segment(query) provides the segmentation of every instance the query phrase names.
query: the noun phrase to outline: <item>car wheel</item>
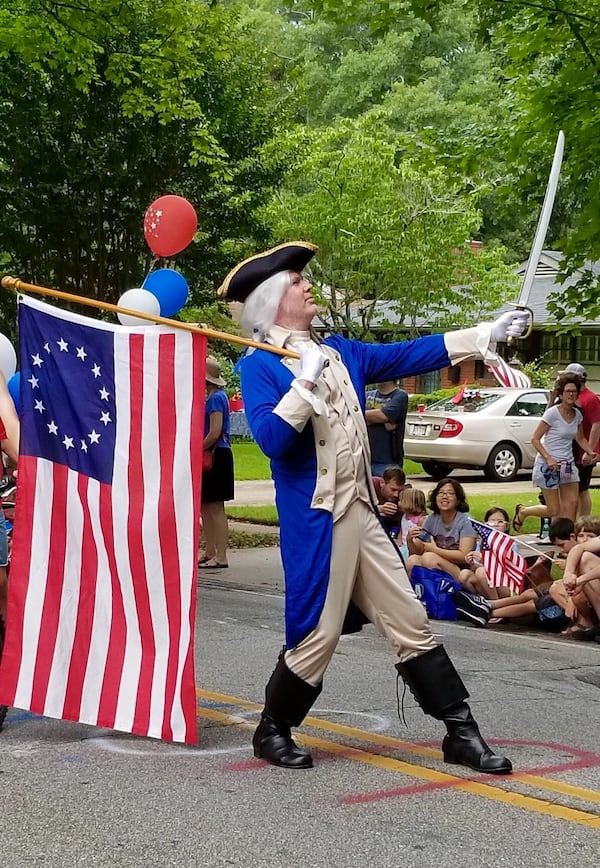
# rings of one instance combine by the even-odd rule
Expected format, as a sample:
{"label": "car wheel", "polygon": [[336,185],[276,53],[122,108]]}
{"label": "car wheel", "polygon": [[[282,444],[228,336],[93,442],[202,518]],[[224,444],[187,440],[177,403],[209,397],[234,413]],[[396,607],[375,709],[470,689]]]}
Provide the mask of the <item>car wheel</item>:
{"label": "car wheel", "polygon": [[451,473],[453,469],[450,465],[442,462],[432,461],[422,462],[422,466],[425,473],[431,477],[436,481],[443,479]]}
{"label": "car wheel", "polygon": [[504,444],[498,444],[490,453],[485,469],[485,474],[488,479],[499,482],[507,482],[515,479],[520,468],[521,462],[521,457],[517,449],[511,444],[506,443]]}

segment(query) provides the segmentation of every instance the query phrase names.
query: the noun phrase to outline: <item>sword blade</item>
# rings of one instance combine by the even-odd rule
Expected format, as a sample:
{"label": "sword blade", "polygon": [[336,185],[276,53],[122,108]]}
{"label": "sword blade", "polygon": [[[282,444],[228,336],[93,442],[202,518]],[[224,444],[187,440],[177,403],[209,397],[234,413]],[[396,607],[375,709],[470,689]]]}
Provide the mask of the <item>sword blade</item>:
{"label": "sword blade", "polygon": [[529,293],[533,282],[545,240],[557,190],[564,150],[564,133],[559,130],[551,169],[544,199],[531,249],[526,270],[517,303],[517,307],[523,307],[527,305]]}

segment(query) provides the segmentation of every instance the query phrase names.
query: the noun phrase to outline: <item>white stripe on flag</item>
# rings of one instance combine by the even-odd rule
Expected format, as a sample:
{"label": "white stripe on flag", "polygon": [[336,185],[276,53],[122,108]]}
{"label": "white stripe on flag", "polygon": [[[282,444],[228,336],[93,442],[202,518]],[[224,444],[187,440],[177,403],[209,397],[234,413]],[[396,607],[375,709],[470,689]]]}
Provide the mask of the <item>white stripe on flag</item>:
{"label": "white stripe on flag", "polygon": [[63,564],[62,584],[58,625],[43,714],[53,717],[62,716],[77,621],[81,580],[81,543],[83,536],[83,514],[77,488],[77,474],[69,470],[67,476],[67,507],[66,548]]}
{"label": "white stripe on flag", "polygon": [[[173,489],[182,493],[177,499],[175,515],[181,562],[181,574],[183,578],[195,575],[197,568],[197,556],[192,544],[197,530],[192,487],[184,481],[192,478],[191,449],[197,450],[199,445],[191,442],[184,432],[191,427],[191,417],[194,400],[194,382],[189,373],[189,365],[184,359],[192,354],[192,334],[183,332],[177,334],[178,346],[175,356],[175,368],[174,372],[176,413],[176,419],[185,420],[186,425],[178,425],[175,441],[175,457],[173,469]],[[178,651],[177,683],[181,684],[191,638],[190,612],[194,601],[195,587],[192,582],[181,580],[181,624]],[[185,723],[181,693],[175,694],[170,721],[174,732],[185,732]],[[189,345],[185,353],[179,350],[179,345],[184,343]]]}
{"label": "white stripe on flag", "polygon": [[91,528],[98,556],[92,630],[91,635],[88,662],[82,688],[80,721],[96,725],[98,719],[103,681],[105,676],[111,624],[112,590],[110,579],[110,568],[105,548],[100,516],[100,485],[96,480],[88,479],[88,500],[90,511]]}
{"label": "white stripe on flag", "polygon": [[[132,731],[142,653],[139,621],[134,593],[129,551],[128,522],[130,499],[128,472],[129,466],[129,444],[131,432],[130,405],[132,398],[128,373],[129,361],[129,342],[128,335],[115,334],[115,392],[117,424],[112,492],[113,526],[115,537],[115,553],[123,601],[126,626],[126,644],[114,725],[117,730]],[[142,401],[142,396],[138,394],[137,399]]]}
{"label": "white stripe on flag", "polygon": [[31,533],[31,551],[36,554],[31,560],[28,588],[24,606],[23,633],[24,640],[14,703],[15,707],[30,708],[33,687],[33,679],[37,656],[37,645],[30,641],[32,637],[40,638],[40,628],[47,582],[49,549],[51,534],[50,528],[52,512],[46,501],[51,504],[53,467],[51,462],[40,459],[37,464],[33,519]]}

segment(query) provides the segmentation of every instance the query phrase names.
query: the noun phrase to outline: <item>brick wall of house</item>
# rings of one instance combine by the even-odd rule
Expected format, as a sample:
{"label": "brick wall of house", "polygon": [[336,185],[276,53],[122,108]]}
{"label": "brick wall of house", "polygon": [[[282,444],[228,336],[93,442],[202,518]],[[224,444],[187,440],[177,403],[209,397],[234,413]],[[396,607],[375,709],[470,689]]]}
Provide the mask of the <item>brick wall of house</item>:
{"label": "brick wall of house", "polygon": [[[464,383],[490,387],[499,385],[494,377],[488,374],[481,376],[481,365],[478,366],[475,360],[463,362],[458,368],[450,366],[440,371],[440,384],[439,388],[444,389],[456,388]],[[409,394],[421,394],[423,390],[422,378],[418,376],[404,378],[402,382],[402,388],[406,390]],[[479,367],[479,371],[475,370]]]}

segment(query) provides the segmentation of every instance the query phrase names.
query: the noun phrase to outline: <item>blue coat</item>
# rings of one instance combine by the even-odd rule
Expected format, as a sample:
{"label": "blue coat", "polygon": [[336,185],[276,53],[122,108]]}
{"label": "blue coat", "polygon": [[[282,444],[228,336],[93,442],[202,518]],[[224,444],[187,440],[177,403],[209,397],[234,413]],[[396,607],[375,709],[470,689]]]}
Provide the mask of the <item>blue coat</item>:
{"label": "blue coat", "polygon": [[[285,580],[286,647],[292,648],[301,642],[317,625],[324,603],[329,579],[333,523],[332,511],[327,507],[315,508],[314,495],[317,479],[317,449],[311,420],[300,433],[273,410],[288,391],[295,374],[289,361],[269,351],[257,350],[243,357],[240,367],[242,394],[250,428],[261,450],[270,458],[280,524],[280,541]],[[442,335],[426,336],[413,341],[385,344],[369,344],[332,335],[323,343],[338,353],[349,374],[363,414],[365,410],[365,389],[367,384],[386,381],[439,369],[451,364]]]}

